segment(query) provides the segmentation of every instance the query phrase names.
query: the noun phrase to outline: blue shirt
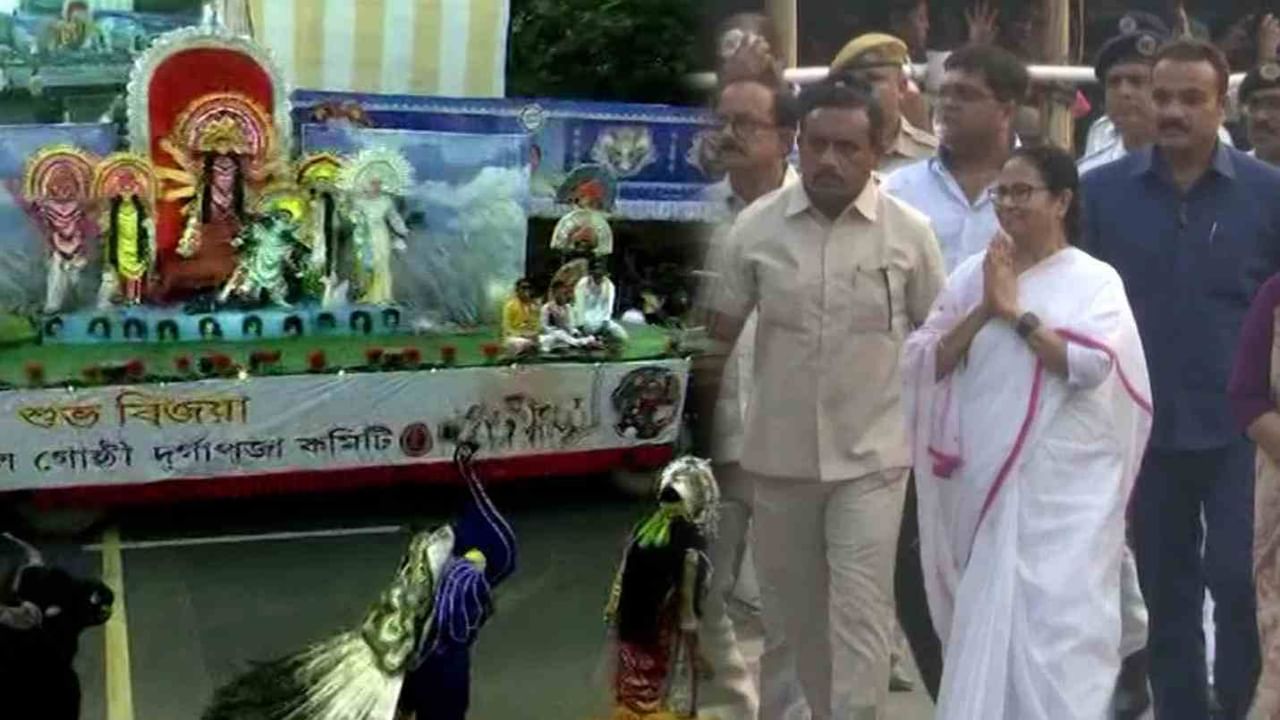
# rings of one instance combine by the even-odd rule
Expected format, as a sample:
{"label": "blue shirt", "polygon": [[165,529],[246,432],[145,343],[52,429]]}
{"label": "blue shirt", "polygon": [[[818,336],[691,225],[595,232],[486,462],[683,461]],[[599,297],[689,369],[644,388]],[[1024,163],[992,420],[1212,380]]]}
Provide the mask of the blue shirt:
{"label": "blue shirt", "polygon": [[971,203],[963,190],[954,178],[939,155],[903,167],[888,175],[882,185],[883,190],[928,216],[942,251],[947,273],[951,273],[966,259],[985,250],[999,228],[992,201],[985,190],[981,193],[976,202]]}
{"label": "blue shirt", "polygon": [[1210,169],[1185,195],[1177,187],[1159,151],[1148,147],[1086,174],[1082,180],[1084,208],[1081,247],[1114,266],[1123,279],[1145,349],[1155,408],[1151,447],[1166,450],[1204,450],[1226,446],[1240,437],[1229,410],[1227,387],[1243,319],[1259,286],[1280,267],[1280,172],[1220,142]]}

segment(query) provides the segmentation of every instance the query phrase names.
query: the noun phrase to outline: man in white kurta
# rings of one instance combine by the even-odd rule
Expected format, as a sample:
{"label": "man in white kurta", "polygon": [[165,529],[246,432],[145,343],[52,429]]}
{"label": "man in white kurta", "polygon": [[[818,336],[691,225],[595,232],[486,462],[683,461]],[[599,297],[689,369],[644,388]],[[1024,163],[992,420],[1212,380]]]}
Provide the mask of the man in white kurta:
{"label": "man in white kurta", "polygon": [[620,343],[627,342],[628,335],[621,325],[612,319],[615,305],[615,286],[605,272],[603,264],[597,261],[592,264],[588,275],[579,280],[574,290],[574,321],[579,330],[586,335]]}
{"label": "man in white kurta", "polygon": [[893,620],[893,569],[909,456],[900,404],[899,352],[909,328],[921,322],[944,281],[941,254],[925,217],[882,192],[870,177],[883,151],[882,119],[869,94],[853,85],[823,83],[802,91],[800,138],[801,181],[767,195],[742,212],[730,233],[729,252],[718,297],[715,335],[732,341],[748,316],[758,311],[754,361],[754,391],[748,410],[741,464],[755,483],[754,550],[766,614],[780,621],[795,657],[798,679],[814,720],[881,719],[887,697]]}
{"label": "man in white kurta", "polygon": [[1151,428],[1150,388],[1141,344],[1121,279],[1111,267],[1074,248],[1063,249],[1018,277],[1018,303],[1067,340],[1068,377],[1051,374],[1010,324],[989,320],[970,345],[965,361],[944,379],[936,378],[937,343],[983,302],[983,252],[958,267],[925,324],[907,343],[903,373],[918,488],[922,555],[931,611],[946,652],[937,716],[938,720],[1095,720],[1106,717],[1120,667],[1120,583],[1126,506]]}

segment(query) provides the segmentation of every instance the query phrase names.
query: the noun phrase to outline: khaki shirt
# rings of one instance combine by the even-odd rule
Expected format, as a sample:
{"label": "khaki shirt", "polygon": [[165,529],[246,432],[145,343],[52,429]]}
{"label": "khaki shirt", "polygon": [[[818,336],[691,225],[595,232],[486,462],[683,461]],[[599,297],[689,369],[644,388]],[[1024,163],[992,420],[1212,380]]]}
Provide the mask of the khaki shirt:
{"label": "khaki shirt", "polygon": [[879,471],[909,467],[909,452],[901,408],[900,349],[909,331],[923,323],[934,299],[945,283],[942,257],[926,217],[877,189],[878,183],[869,181],[855,203],[833,223],[811,205],[801,182],[790,184],[759,200],[742,212],[731,231],[728,259],[716,298],[716,311],[740,320],[759,310],[754,362],[754,392],[749,406],[741,465],[747,470],[768,476],[826,481],[855,479]]}
{"label": "khaki shirt", "polygon": [[911,163],[931,157],[938,152],[939,142],[936,137],[914,126],[903,117],[895,144],[887,150],[878,168],[880,174],[886,174]]}
{"label": "khaki shirt", "polygon": [[[756,316],[753,312],[744,325],[725,362],[712,425],[711,458],[715,463],[735,463],[740,461],[745,433],[745,422],[753,385],[752,371],[756,321]],[[724,264],[729,256],[727,247],[733,222],[747,205],[732,189],[727,178],[707,191],[708,196],[724,203],[725,215],[724,221],[713,234],[706,264],[709,277],[706,285],[713,288],[720,277]],[[782,187],[799,182],[799,175],[789,163],[784,174]]]}

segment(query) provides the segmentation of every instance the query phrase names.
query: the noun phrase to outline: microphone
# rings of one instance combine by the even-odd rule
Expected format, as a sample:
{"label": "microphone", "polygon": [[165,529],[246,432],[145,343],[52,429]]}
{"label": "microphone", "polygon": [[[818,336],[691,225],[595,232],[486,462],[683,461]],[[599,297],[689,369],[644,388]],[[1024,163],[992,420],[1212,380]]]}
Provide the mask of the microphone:
{"label": "microphone", "polygon": [[1185,203],[1179,205],[1178,214],[1179,229],[1184,230],[1188,224],[1187,207]]}

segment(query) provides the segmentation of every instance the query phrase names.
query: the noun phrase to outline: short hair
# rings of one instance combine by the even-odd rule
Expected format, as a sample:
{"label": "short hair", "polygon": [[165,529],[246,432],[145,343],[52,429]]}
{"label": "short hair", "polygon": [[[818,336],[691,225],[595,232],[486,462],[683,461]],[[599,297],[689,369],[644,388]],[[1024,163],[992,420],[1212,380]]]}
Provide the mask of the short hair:
{"label": "short hair", "polygon": [[1215,72],[1220,96],[1224,98],[1228,93],[1230,73],[1230,67],[1225,55],[1219,48],[1210,43],[1198,40],[1183,38],[1164,45],[1157,53],[1155,59],[1156,65],[1163,61],[1197,63],[1202,62],[1210,64]]}
{"label": "short hair", "polygon": [[780,82],[768,82],[760,78],[733,78],[719,85],[714,100],[718,104],[725,90],[731,86],[744,83],[753,83],[764,87],[771,93],[773,100],[773,106],[772,111],[774,122],[779,128],[794,130],[798,120],[798,111],[796,97],[790,86]]}
{"label": "short hair", "polygon": [[1052,144],[1046,143],[1033,146],[1026,146],[1016,149],[1009,159],[1023,159],[1036,169],[1048,192],[1058,196],[1069,190],[1073,194],[1063,222],[1066,236],[1069,243],[1075,245],[1080,237],[1082,200],[1079,185],[1079,175],[1074,157],[1066,151]]}
{"label": "short hair", "polygon": [[981,74],[997,100],[1001,102],[1022,103],[1026,97],[1030,83],[1030,76],[1025,64],[1009,51],[995,46],[987,45],[967,45],[950,54],[944,64],[944,70]]}
{"label": "short hair", "polygon": [[761,36],[767,41],[776,55],[781,49],[780,35],[777,26],[769,16],[758,12],[742,12],[729,16],[717,26],[715,34],[715,42],[719,43],[722,37],[731,30],[736,29]]}
{"label": "short hair", "polygon": [[884,136],[885,119],[883,110],[872,89],[868,84],[843,76],[831,78],[804,87],[799,95],[800,123],[802,127],[805,120],[812,111],[824,108],[858,110],[865,111],[868,117],[872,141],[879,142]]}

